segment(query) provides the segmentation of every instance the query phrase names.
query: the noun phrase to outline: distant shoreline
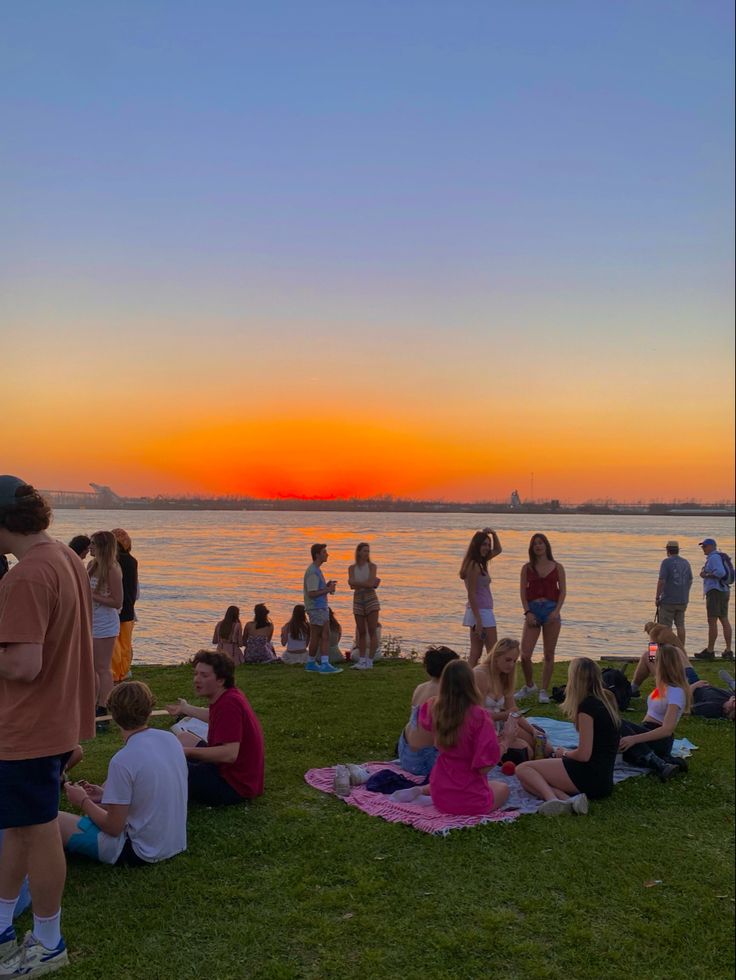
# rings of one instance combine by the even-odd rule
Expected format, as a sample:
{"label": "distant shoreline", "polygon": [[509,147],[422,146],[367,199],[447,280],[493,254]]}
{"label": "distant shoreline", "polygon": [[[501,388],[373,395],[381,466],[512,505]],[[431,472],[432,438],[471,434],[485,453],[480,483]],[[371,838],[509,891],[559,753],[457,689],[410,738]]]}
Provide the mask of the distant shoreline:
{"label": "distant shoreline", "polygon": [[233,511],[246,512],[305,512],[372,513],[455,513],[521,515],[547,514],[556,515],[632,516],[653,517],[732,517],[736,516],[736,508],[694,507],[655,504],[647,506],[601,505],[586,504],[575,507],[544,505],[522,505],[516,508],[492,503],[456,503],[396,501],[389,503],[385,501],[322,501],[266,500],[260,501],[200,500],[99,500],[92,494],[87,502],[54,500],[54,494],[47,494],[54,510],[85,510],[182,511],[215,512]]}

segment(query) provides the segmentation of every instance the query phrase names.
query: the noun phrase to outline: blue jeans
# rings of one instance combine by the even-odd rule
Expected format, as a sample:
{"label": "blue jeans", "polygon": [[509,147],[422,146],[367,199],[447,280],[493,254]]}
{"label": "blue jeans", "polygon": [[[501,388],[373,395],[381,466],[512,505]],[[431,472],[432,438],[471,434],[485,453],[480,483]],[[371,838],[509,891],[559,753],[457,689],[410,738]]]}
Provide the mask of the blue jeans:
{"label": "blue jeans", "polygon": [[537,599],[529,603],[529,609],[533,614],[538,622],[539,626],[544,626],[548,621],[551,614],[557,607],[557,603],[550,600],[542,599]]}

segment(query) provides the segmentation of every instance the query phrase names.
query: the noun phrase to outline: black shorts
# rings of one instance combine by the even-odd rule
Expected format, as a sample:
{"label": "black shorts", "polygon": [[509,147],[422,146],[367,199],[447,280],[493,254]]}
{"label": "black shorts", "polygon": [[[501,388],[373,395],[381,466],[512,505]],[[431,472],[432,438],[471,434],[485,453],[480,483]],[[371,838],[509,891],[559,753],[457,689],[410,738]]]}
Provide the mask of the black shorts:
{"label": "black shorts", "polygon": [[0,830],[45,824],[55,820],[58,815],[61,775],[72,752],[66,752],[62,754],[27,760],[0,761]]}
{"label": "black shorts", "polygon": [[601,799],[611,795],[613,788],[613,769],[614,760],[598,760],[592,759],[587,762],[566,758],[562,760],[566,773],[580,793],[584,793],[591,799]]}
{"label": "black shorts", "polygon": [[212,806],[229,805],[245,802],[245,798],[236,792],[220,774],[216,764],[188,760],[188,786],[189,800]]}

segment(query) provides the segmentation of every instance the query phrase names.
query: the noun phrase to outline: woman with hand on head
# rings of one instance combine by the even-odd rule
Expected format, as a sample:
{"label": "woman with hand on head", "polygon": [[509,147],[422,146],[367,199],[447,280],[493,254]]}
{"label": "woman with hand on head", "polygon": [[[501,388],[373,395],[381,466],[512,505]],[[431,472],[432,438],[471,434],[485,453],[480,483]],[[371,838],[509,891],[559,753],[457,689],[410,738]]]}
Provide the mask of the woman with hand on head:
{"label": "woman with hand on head", "polygon": [[239,612],[239,607],[232,605],[227,608],[224,618],[216,625],[212,642],[217,645],[217,651],[229,655],[235,664],[243,664],[243,655],[241,650],[242,642],[242,629]]}
{"label": "woman with hand on head", "polygon": [[97,690],[97,716],[107,714],[107,699],[113,687],[113,676],[111,666],[114,645],[120,631],[119,611],[123,603],[123,585],[122,572],[117,560],[117,541],[110,531],[98,531],[91,535],[89,548],[92,557],[87,567],[92,592],[93,606],[93,621],[92,625],[94,662]]}
{"label": "woman with hand on head", "polygon": [[578,747],[574,749],[558,748],[553,751],[554,758],[522,763],[516,770],[516,775],[526,791],[545,800],[539,812],[548,817],[565,813],[585,815],[588,810],[588,798],[597,799],[609,796],[613,788],[613,770],[618,749],[620,720],[616,703],[612,693],[604,688],[601,673],[597,663],[583,656],[572,661],[569,669],[565,699],[561,707],[563,712],[573,720],[579,735]]}
{"label": "woman with hand on head", "polygon": [[265,604],[259,603],[254,606],[254,619],[245,624],[243,636],[244,640],[244,663],[270,663],[277,659],[271,642],[275,628],[269,617],[269,611]]}
{"label": "woman with hand on head", "polygon": [[683,771],[688,771],[685,760],[671,757],[675,728],[682,714],[689,710],[691,702],[690,686],[686,677],[680,649],[667,644],[660,644],[656,654],[649,657],[649,667],[657,685],[647,700],[647,711],[641,725],[626,721],[621,724],[621,737],[619,749],[623,754],[624,761],[630,765],[651,769],[663,782]]}
{"label": "woman with hand on head", "polygon": [[490,528],[485,528],[473,535],[461,565],[459,575],[465,585],[467,592],[467,602],[463,625],[470,627],[470,653],[468,662],[472,669],[478,664],[483,648],[490,651],[497,641],[497,633],[488,563],[503,551],[498,535]]}
{"label": "woman with hand on head", "polygon": [[359,658],[353,669],[369,669],[373,667],[378,645],[378,635],[377,631],[380,606],[376,591],[381,581],[377,574],[377,566],[370,558],[370,544],[361,541],[355,549],[355,562],[348,567],[348,584],[353,593],[353,610],[356,626],[356,635],[359,651]]}
{"label": "woman with hand on head", "polygon": [[[526,684],[515,695],[520,699],[537,692],[539,704],[549,704],[548,690],[553,671],[556,646],[561,627],[560,611],[566,597],[566,580],[563,566],[554,560],[550,543],[545,535],[537,533],[532,536],[529,547],[529,560],[521,569],[520,591],[524,617],[521,645],[521,664]],[[541,690],[534,684],[531,658],[541,631],[542,632],[544,659]]]}

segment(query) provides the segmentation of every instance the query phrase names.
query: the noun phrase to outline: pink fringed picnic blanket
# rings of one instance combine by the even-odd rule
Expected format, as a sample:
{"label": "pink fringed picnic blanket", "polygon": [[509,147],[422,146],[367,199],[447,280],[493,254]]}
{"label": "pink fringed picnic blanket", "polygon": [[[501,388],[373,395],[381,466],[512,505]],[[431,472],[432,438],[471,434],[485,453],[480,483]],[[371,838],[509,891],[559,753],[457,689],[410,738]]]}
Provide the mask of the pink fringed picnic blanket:
{"label": "pink fringed picnic blanket", "polygon": [[[362,786],[354,786],[349,796],[343,799],[347,804],[358,808],[370,815],[380,817],[387,821],[404,823],[426,833],[437,835],[446,835],[452,830],[493,822],[516,820],[519,815],[518,811],[495,811],[490,814],[475,816],[458,816],[441,813],[434,806],[409,803],[397,803],[392,801],[389,796],[369,791]],[[314,788],[324,793],[333,794],[334,767],[309,770],[305,775],[305,781]],[[419,784],[421,779],[403,771],[397,764],[390,762],[373,762],[364,764],[363,768],[372,773],[382,769],[390,769]]]}

